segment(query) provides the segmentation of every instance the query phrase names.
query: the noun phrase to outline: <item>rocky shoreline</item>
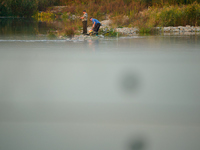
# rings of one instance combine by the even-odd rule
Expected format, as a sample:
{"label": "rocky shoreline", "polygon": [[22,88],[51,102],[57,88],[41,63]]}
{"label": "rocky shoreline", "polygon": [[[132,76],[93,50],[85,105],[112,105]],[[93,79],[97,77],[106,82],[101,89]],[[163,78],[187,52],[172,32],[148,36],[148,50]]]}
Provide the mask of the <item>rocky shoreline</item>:
{"label": "rocky shoreline", "polygon": [[[166,34],[174,34],[187,35],[200,34],[200,26],[195,26],[197,27],[193,26],[187,25],[186,26],[182,26],[174,27],[171,26],[167,27],[155,27],[152,29],[156,32]],[[121,28],[114,28],[115,31],[124,35],[136,35],[140,33],[139,28],[135,27],[125,27]],[[105,20],[101,22],[102,24],[101,29],[106,30],[110,30],[111,28],[111,26],[108,26],[112,23],[111,22],[110,20]],[[88,29],[91,29],[91,27],[88,27]]]}
{"label": "rocky shoreline", "polygon": [[[200,27],[195,27],[191,26],[187,25],[189,26],[169,27],[155,27],[154,29],[159,33],[163,35],[200,35]],[[124,27],[122,28],[115,28],[114,30],[119,33],[120,33],[125,36],[135,36],[139,35],[139,29],[135,27],[136,28],[130,27],[132,28]],[[93,37],[85,35],[74,35],[74,37],[70,39],[70,38],[67,40],[76,42],[79,41],[90,40],[98,37],[95,36]],[[110,26],[106,26],[102,25],[101,28],[102,29],[105,31],[109,31],[111,28]],[[104,35],[99,35],[98,38],[104,38]],[[88,27],[88,32],[91,28],[92,27]]]}
{"label": "rocky shoreline", "polygon": [[[166,34],[174,34],[187,35],[200,34],[200,27],[188,26],[181,26],[177,27],[155,27],[152,29],[156,32]],[[115,31],[120,33],[124,35],[135,35],[139,34],[139,29],[136,27],[127,28],[129,27],[124,27],[122,28],[116,28],[114,29]],[[112,27],[106,26],[102,26],[103,30],[109,29],[108,30]]]}
{"label": "rocky shoreline", "polygon": [[[152,30],[156,33],[154,34],[167,35],[200,35],[200,26],[193,26],[187,25],[185,26],[181,26],[175,27],[169,26],[171,27],[154,27]],[[120,36],[126,36],[130,37],[132,36],[136,36],[140,35],[140,33],[139,28],[135,27],[129,27],[113,28],[110,26],[111,22],[110,20],[103,20],[105,21],[101,21],[102,26],[99,28],[104,31],[103,35],[102,33],[99,34],[98,38],[102,38],[106,37],[105,33],[107,33],[113,30],[118,33],[119,33]],[[81,34],[81,31],[78,32],[80,32],[79,34],[75,34],[72,38],[67,38],[68,39],[67,40],[76,42],[77,41],[81,41],[93,39],[98,37],[92,36],[84,35]],[[63,36],[59,36],[59,39],[67,39]],[[92,27],[88,27],[87,29],[88,31],[91,30]],[[116,37],[115,35],[114,37]],[[118,34],[117,35],[118,37]]]}

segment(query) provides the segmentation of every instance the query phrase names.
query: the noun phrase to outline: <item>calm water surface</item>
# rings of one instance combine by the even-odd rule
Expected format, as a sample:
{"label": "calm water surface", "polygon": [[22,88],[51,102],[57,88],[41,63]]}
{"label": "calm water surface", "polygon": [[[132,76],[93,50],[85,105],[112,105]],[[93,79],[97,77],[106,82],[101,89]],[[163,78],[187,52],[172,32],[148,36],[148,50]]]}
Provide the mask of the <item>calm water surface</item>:
{"label": "calm water surface", "polygon": [[39,23],[28,20],[17,21],[9,20],[7,21],[0,19],[0,149],[5,150],[62,150],[66,149],[83,150],[184,150],[199,150],[200,126],[200,35],[171,35],[165,36],[161,35],[124,37],[116,38],[89,37],[85,39],[82,37],[71,39],[49,39],[46,35],[47,31],[53,27],[45,23]]}

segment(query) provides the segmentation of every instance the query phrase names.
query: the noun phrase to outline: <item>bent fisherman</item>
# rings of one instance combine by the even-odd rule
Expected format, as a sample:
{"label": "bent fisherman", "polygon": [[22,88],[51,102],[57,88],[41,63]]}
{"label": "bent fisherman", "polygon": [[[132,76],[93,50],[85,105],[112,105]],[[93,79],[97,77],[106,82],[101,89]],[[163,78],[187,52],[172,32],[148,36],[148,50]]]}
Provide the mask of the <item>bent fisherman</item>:
{"label": "bent fisherman", "polygon": [[98,35],[98,31],[99,29],[101,24],[100,23],[98,20],[91,17],[90,16],[90,21],[94,22],[93,23],[92,30],[93,28],[93,30],[96,34],[97,35]]}
{"label": "bent fisherman", "polygon": [[87,15],[86,10],[83,10],[83,14],[85,14],[81,17],[80,18],[82,19],[83,27],[83,33],[81,34],[87,34],[87,25],[88,13]]}

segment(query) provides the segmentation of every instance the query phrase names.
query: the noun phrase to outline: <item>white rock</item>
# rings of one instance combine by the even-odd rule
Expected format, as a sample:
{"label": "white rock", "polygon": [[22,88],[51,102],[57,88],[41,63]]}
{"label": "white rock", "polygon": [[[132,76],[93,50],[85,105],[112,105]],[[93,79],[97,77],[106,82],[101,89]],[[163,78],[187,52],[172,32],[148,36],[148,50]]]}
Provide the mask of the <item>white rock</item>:
{"label": "white rock", "polygon": [[164,32],[169,32],[170,31],[170,27],[165,27],[163,28]]}
{"label": "white rock", "polygon": [[104,26],[108,26],[113,22],[110,20],[103,20],[102,22],[101,20],[101,25]]}

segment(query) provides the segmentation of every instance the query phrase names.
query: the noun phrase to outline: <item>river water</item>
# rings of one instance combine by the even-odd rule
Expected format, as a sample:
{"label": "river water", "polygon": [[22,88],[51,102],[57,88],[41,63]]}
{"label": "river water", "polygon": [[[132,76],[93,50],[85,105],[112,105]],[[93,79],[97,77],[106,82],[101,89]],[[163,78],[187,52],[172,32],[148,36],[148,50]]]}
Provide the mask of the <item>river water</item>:
{"label": "river water", "polygon": [[137,35],[130,37],[107,38],[99,37],[92,37],[83,38],[83,36],[72,39],[49,39],[46,33],[52,27],[46,23],[39,23],[31,20],[10,20],[6,21],[1,19],[0,40],[0,149],[5,150],[56,150],[70,149],[79,150],[96,150],[100,149],[111,150],[170,150],[174,149],[179,150],[199,150],[200,145],[199,141],[200,137],[200,60],[200,35],[153,35],[145,36]]}

